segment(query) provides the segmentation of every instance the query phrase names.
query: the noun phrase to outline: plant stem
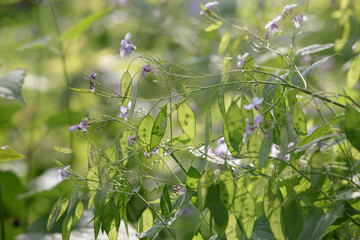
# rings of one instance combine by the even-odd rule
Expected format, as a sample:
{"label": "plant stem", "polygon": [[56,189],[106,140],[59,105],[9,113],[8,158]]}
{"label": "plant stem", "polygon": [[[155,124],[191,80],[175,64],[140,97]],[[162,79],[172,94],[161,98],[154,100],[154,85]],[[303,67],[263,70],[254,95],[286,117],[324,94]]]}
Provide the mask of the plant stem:
{"label": "plant stem", "polygon": [[5,240],[5,227],[4,222],[5,222],[3,210],[4,208],[2,200],[2,177],[0,174],[0,223],[1,235],[1,239],[4,240]]}

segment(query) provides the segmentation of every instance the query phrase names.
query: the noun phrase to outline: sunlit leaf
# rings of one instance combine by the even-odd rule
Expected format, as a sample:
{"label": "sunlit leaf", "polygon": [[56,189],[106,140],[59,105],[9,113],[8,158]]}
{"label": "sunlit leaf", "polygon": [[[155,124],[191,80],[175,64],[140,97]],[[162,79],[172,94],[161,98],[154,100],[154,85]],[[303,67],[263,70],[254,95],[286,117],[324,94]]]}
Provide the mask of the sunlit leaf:
{"label": "sunlit leaf", "polygon": [[186,179],[186,185],[190,188],[196,189],[198,186],[199,181],[201,176],[199,172],[193,167],[190,167],[189,171],[188,169],[188,173]]}
{"label": "sunlit leaf", "polygon": [[180,105],[179,106],[177,110],[177,115],[178,121],[182,129],[187,136],[189,136],[189,138],[194,140],[195,139],[196,131],[196,124],[195,115],[193,111],[189,105],[185,102]]}
{"label": "sunlit leaf", "polygon": [[212,24],[206,28],[205,29],[205,30],[203,31],[208,32],[214,31],[218,29],[222,26],[223,22],[221,21],[217,21],[216,23]]}
{"label": "sunlit leaf", "polygon": [[90,94],[94,93],[92,92],[88,89],[73,88],[69,87],[69,89],[75,92],[84,93],[92,93]]}
{"label": "sunlit leaf", "polygon": [[144,147],[149,151],[151,139],[151,135],[152,129],[154,122],[152,117],[149,114],[140,120],[137,131],[137,133],[141,142],[144,143]]}
{"label": "sunlit leaf", "polygon": [[251,237],[256,217],[255,208],[255,202],[252,196],[251,195],[244,186],[240,186],[237,190],[234,199],[234,213],[236,217],[236,219],[240,222],[242,231],[248,239]]}
{"label": "sunlit leaf", "polygon": [[69,154],[73,152],[71,148],[66,147],[54,146],[56,145],[52,146],[52,150],[53,149],[58,152],[66,154]]}
{"label": "sunlit leaf", "polygon": [[302,72],[302,75],[307,78],[308,78],[311,73],[320,66],[322,65],[329,60],[332,56],[329,56],[325,57],[318,61],[314,63],[309,67]]}
{"label": "sunlit leaf", "polygon": [[0,149],[0,162],[3,162],[16,160],[25,158],[25,156],[17,152],[8,146],[1,146]]}
{"label": "sunlit leaf", "polygon": [[208,190],[211,185],[213,181],[213,169],[209,169],[201,176],[197,187],[198,192],[197,196],[198,204],[198,208],[199,210],[203,210],[205,207],[206,201],[206,197],[208,193]]}
{"label": "sunlit leaf", "polygon": [[123,75],[121,79],[120,87],[122,99],[122,105],[126,106],[130,100],[129,97],[131,97],[132,91],[132,87],[133,87],[132,83],[132,79],[130,74],[127,70]]}
{"label": "sunlit leaf", "polygon": [[[360,57],[356,56],[352,61],[350,65],[350,67],[347,74],[347,87],[350,89],[352,89],[357,83],[359,79],[360,75]],[[358,45],[360,45],[359,43]]]}
{"label": "sunlit leaf", "polygon": [[22,94],[22,88],[24,81],[26,70],[24,69],[16,69],[0,77],[0,96],[1,98],[10,99],[15,99],[25,104],[25,101]]}
{"label": "sunlit leaf", "polygon": [[228,210],[232,205],[234,197],[235,191],[235,185],[233,176],[231,171],[229,170],[225,170],[227,171],[222,172],[218,179],[219,183],[220,191],[220,199],[221,201]]}
{"label": "sunlit leaf", "polygon": [[261,145],[259,152],[259,169],[261,170],[264,166],[267,160],[272,147],[273,142],[272,137],[272,135],[268,136],[266,136],[264,137],[262,142]]}
{"label": "sunlit leaf", "polygon": [[163,137],[164,136],[167,123],[167,105],[165,105],[160,111],[157,116],[155,120],[154,124],[152,128],[150,144],[150,151],[156,147],[160,142]]}
{"label": "sunlit leaf", "polygon": [[53,226],[65,212],[68,206],[69,200],[68,198],[63,198],[61,196],[53,206],[50,214],[48,218],[47,225],[47,229],[48,231],[52,229]]}
{"label": "sunlit leaf", "polygon": [[273,100],[273,104],[275,105],[273,109],[273,113],[276,120],[280,125],[284,125],[286,122],[286,116],[285,118],[286,112],[286,103],[284,98],[282,94],[283,90],[282,88],[278,88],[276,92],[275,96]]}
{"label": "sunlit leaf", "polygon": [[345,114],[345,134],[350,143],[357,149],[360,151],[360,112],[354,109],[351,105],[347,105],[346,107]]}
{"label": "sunlit leaf", "polygon": [[220,41],[219,47],[218,50],[218,54],[221,55],[227,48],[230,42],[230,33],[228,32],[226,32],[222,37]]}
{"label": "sunlit leaf", "polygon": [[148,208],[146,208],[141,215],[138,221],[138,225],[137,229],[138,233],[145,232],[143,231],[147,230],[153,226],[153,216],[151,210]]}
{"label": "sunlit leaf", "polygon": [[222,82],[221,87],[218,94],[218,102],[219,110],[223,119],[226,119],[226,113],[224,99],[224,82]]}
{"label": "sunlit leaf", "polygon": [[291,101],[291,113],[293,126],[295,130],[295,131],[300,138],[307,135],[307,127],[305,114],[304,114],[300,105],[297,101],[296,94],[293,90],[291,93],[290,91],[288,96],[289,98],[289,105]]}
{"label": "sunlit leaf", "polygon": [[110,12],[113,8],[107,8],[107,9],[97,12],[87,17],[86,17],[75,24],[73,25],[62,34],[61,39],[63,41],[72,40],[79,36],[82,33],[92,26],[93,23],[104,16]]}
{"label": "sunlit leaf", "polygon": [[240,229],[236,219],[235,214],[231,212],[229,215],[228,220],[228,224],[225,230],[225,232],[227,239],[238,240],[242,240],[242,234],[241,229]]}
{"label": "sunlit leaf", "polygon": [[209,142],[211,138],[212,132],[212,121],[211,112],[211,108],[209,107],[206,113],[205,128],[205,140],[204,144],[205,148],[205,154],[207,154],[209,147]]}
{"label": "sunlit leaf", "polygon": [[105,231],[110,240],[116,240],[118,236],[118,232],[120,224],[120,217],[119,210],[115,203],[110,199],[105,206],[102,213],[102,227]]}
{"label": "sunlit leaf", "polygon": [[245,131],[245,120],[242,115],[241,111],[236,102],[232,102],[232,103],[227,113],[226,118],[226,126],[229,136],[229,140],[232,148],[238,153],[240,153],[241,145],[242,147],[243,134]]}

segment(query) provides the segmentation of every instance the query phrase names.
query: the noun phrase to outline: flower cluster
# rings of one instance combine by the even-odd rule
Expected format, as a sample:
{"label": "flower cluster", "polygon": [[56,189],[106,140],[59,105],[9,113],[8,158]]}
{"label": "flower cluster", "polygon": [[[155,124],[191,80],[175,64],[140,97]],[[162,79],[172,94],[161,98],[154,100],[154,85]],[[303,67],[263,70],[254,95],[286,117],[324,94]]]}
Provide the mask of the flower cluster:
{"label": "flower cluster", "polygon": [[[210,11],[214,9],[217,4],[218,6],[219,2],[215,1],[213,2],[209,2],[204,5],[204,7],[208,9]],[[203,15],[205,12],[203,9],[200,11],[200,15]]]}
{"label": "flower cluster", "polygon": [[125,37],[126,38],[121,41],[120,54],[120,55],[122,58],[126,55],[124,54],[129,55],[130,55],[132,50],[134,50],[136,49],[136,45],[135,47],[131,41],[130,42],[131,34],[129,33],[127,33]]}
{"label": "flower cluster", "polygon": [[121,105],[120,107],[120,111],[119,118],[124,118],[124,121],[127,121],[129,118],[129,113],[131,106],[131,102],[130,102],[126,105],[128,106],[125,106]]}
{"label": "flower cluster", "polygon": [[150,158],[154,155],[160,154],[159,153],[159,147],[155,147],[153,150],[148,153],[146,152],[144,152],[144,156],[145,156],[149,159]]}
{"label": "flower cluster", "polygon": [[128,137],[128,140],[131,145],[134,145],[139,137],[137,133],[135,136],[132,136]]}
{"label": "flower cluster", "polygon": [[186,192],[185,188],[179,185],[175,185],[177,186],[170,186],[169,188],[174,191],[174,193],[180,194],[184,194]]}
{"label": "flower cluster", "polygon": [[69,176],[70,174],[68,170],[69,170],[70,166],[69,164],[68,166],[67,166],[62,169],[61,168],[59,169],[58,170],[59,175],[60,173],[59,177],[59,181],[63,181],[64,179],[65,178]]}
{"label": "flower cluster", "polygon": [[96,80],[97,73],[93,73],[93,71],[89,76],[85,76],[83,77],[87,80],[89,80],[89,90],[92,92],[96,91],[95,90],[95,84],[94,80]]}
{"label": "flower cluster", "polygon": [[299,14],[301,15],[294,16],[293,20],[291,21],[293,21],[296,28],[299,28],[301,24],[300,23],[307,20],[307,16],[303,14]]}
{"label": "flower cluster", "polygon": [[69,131],[74,132],[77,130],[79,130],[83,132],[86,132],[88,127],[90,126],[90,122],[89,124],[88,119],[87,117],[83,119],[82,119],[80,123],[76,125],[69,127]]}
{"label": "flower cluster", "polygon": [[255,97],[251,100],[251,104],[244,105],[244,107],[246,110],[250,110],[254,108],[254,109],[258,111],[260,110],[259,106],[263,101],[265,99],[261,98]]}
{"label": "flower cluster", "polygon": [[154,74],[153,66],[149,64],[144,66],[143,66],[141,70],[142,78],[143,76],[143,78],[147,75],[145,74],[150,72]]}

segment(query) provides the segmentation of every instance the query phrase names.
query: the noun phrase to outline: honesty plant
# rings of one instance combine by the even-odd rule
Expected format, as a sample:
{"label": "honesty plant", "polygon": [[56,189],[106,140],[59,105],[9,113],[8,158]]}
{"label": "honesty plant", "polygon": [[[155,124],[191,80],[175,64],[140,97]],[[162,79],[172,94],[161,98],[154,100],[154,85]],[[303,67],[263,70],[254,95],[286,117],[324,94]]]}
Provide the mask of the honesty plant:
{"label": "honesty plant", "polygon": [[[117,239],[120,222],[136,225],[139,239],[323,239],[340,238],[345,231],[348,238],[357,239],[360,235],[360,185],[359,181],[360,119],[359,104],[344,92],[333,94],[319,91],[312,82],[312,72],[329,60],[331,56],[318,56],[310,66],[300,66],[302,55],[318,54],[334,45],[313,45],[300,49],[296,49],[297,30],[307,16],[298,11],[305,7],[297,4],[286,5],[281,13],[262,28],[267,33],[256,33],[243,26],[239,26],[212,11],[220,2],[209,2],[203,6],[201,13],[215,22],[207,31],[216,31],[226,23],[232,33],[255,42],[245,41],[246,49],[256,48],[257,52],[270,52],[278,56],[273,60],[278,66],[266,66],[256,62],[259,53],[239,50],[239,43],[226,32],[220,42],[219,51],[223,60],[222,71],[209,73],[180,67],[176,64],[166,63],[150,55],[138,45],[138,50],[130,40],[129,32],[121,42],[120,57],[129,56],[134,49],[137,54],[121,77],[119,94],[104,87],[98,80],[95,92],[96,73],[86,78],[90,81],[90,91],[99,96],[118,99],[120,107],[119,118],[91,112],[77,125],[68,129],[89,141],[88,170],[84,175],[68,172],[69,166],[59,170],[61,180],[67,181],[75,190],[69,195],[64,195],[54,206],[48,220],[48,230],[66,211],[66,216],[63,222],[63,238],[68,239],[72,228],[82,215],[84,202],[93,213],[92,222],[96,238],[101,230],[111,239]],[[137,91],[148,78],[147,72],[158,82],[159,94],[155,99],[143,99],[137,95]],[[277,31],[281,27],[292,26],[291,44],[277,46],[268,35]],[[97,139],[108,121],[118,125],[116,135],[107,146]],[[208,96],[205,111],[194,111],[191,104],[198,93]],[[135,224],[128,219],[131,200],[140,205],[136,212],[140,215]],[[150,107],[144,112],[140,111],[139,101],[148,101]],[[168,95],[160,95],[161,90],[167,91]],[[197,79],[208,79],[201,83]],[[130,67],[138,72],[129,71]]]}

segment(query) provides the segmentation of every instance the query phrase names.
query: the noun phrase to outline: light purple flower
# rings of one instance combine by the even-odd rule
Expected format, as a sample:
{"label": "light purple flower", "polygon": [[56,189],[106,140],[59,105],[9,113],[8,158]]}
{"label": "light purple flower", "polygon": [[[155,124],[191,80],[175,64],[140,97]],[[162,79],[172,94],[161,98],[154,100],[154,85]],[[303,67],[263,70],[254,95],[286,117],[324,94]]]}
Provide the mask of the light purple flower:
{"label": "light purple flower", "polygon": [[153,66],[149,64],[144,66],[143,66],[141,70],[142,78],[143,76],[143,78],[147,75],[145,74],[150,72],[154,74]]}
{"label": "light purple flower", "polygon": [[239,68],[243,65],[244,65],[245,62],[247,57],[249,56],[249,53],[247,52],[242,55],[240,54],[237,56],[238,60],[237,67]]}
{"label": "light purple flower", "polygon": [[259,105],[263,102],[264,99],[262,98],[255,97],[251,100],[251,104],[248,104],[243,106],[245,109],[250,110],[253,108],[259,111],[260,107],[259,109]]}
{"label": "light purple flower", "polygon": [[129,118],[129,113],[131,106],[131,102],[129,102],[127,106],[125,106],[121,105],[120,107],[120,111],[119,118],[124,118],[124,121],[127,121]]}
{"label": "light purple flower", "polygon": [[59,175],[60,173],[59,177],[59,181],[64,181],[62,180],[70,175],[69,171],[67,171],[70,167],[70,165],[67,166],[62,169],[61,168],[59,169],[58,170]]}
{"label": "light purple flower", "polygon": [[232,156],[226,144],[224,137],[222,137],[217,140],[217,146],[214,151],[215,154],[223,158],[228,157],[228,158],[232,158]]}
{"label": "light purple flower", "polygon": [[289,10],[292,14],[293,10],[292,8],[297,6],[299,4],[290,4],[292,5],[288,5],[284,6],[283,10],[281,15],[283,16],[284,14],[288,15],[288,12]]}
{"label": "light purple flower", "polygon": [[74,132],[77,130],[79,130],[85,132],[87,131],[87,129],[90,125],[89,121],[88,123],[88,118],[84,118],[86,119],[82,119],[80,123],[81,124],[78,124],[74,126],[69,127],[69,131]]}
{"label": "light purple flower", "polygon": [[95,90],[95,84],[94,80],[96,80],[97,73],[93,73],[93,71],[89,76],[85,76],[83,77],[87,80],[89,80],[89,90],[92,92],[96,91]]}
{"label": "light purple flower", "polygon": [[[215,1],[213,2],[209,2],[204,5],[204,7],[208,9],[209,10],[211,10],[215,8],[215,6],[219,4],[219,2]],[[200,15],[203,15],[205,12],[203,9],[200,11]]]}
{"label": "light purple flower", "polygon": [[271,152],[269,156],[273,158],[278,158],[278,157],[280,154],[281,153],[280,148],[279,146],[273,143],[271,148]]}
{"label": "light purple flower", "polygon": [[134,145],[139,137],[137,134],[134,136],[132,136],[128,137],[128,140],[131,145]]}
{"label": "light purple flower", "polygon": [[299,15],[295,16],[294,16],[293,20],[291,21],[293,21],[296,28],[299,28],[301,24],[300,23],[304,21],[308,21],[306,20],[308,19],[306,15],[302,14]]}
{"label": "light purple flower", "polygon": [[160,154],[159,153],[159,147],[155,147],[152,151],[149,152],[151,153],[144,152],[144,156],[145,156],[149,159],[150,158],[154,155]]}
{"label": "light purple flower", "polygon": [[245,141],[246,137],[250,134],[257,128],[258,128],[260,123],[262,122],[263,118],[263,116],[261,115],[257,116],[255,116],[253,120],[254,124],[255,125],[250,126],[249,121],[250,120],[246,119],[246,126],[245,133],[243,135],[243,141]]}
{"label": "light purple flower", "polygon": [[175,185],[177,186],[170,186],[169,188],[175,192],[173,193],[184,194],[186,192],[185,188],[179,185]]}
{"label": "light purple flower", "polygon": [[273,20],[269,21],[267,25],[266,24],[265,29],[269,29],[267,30],[271,32],[274,31],[278,28],[278,23],[281,19],[283,17],[280,15],[276,17]]}
{"label": "light purple flower", "polygon": [[131,36],[130,32],[129,34],[128,32],[125,37],[126,38],[121,41],[120,54],[120,55],[122,58],[126,55],[124,54],[129,55],[130,55],[132,50],[135,50],[136,48],[130,40]]}

